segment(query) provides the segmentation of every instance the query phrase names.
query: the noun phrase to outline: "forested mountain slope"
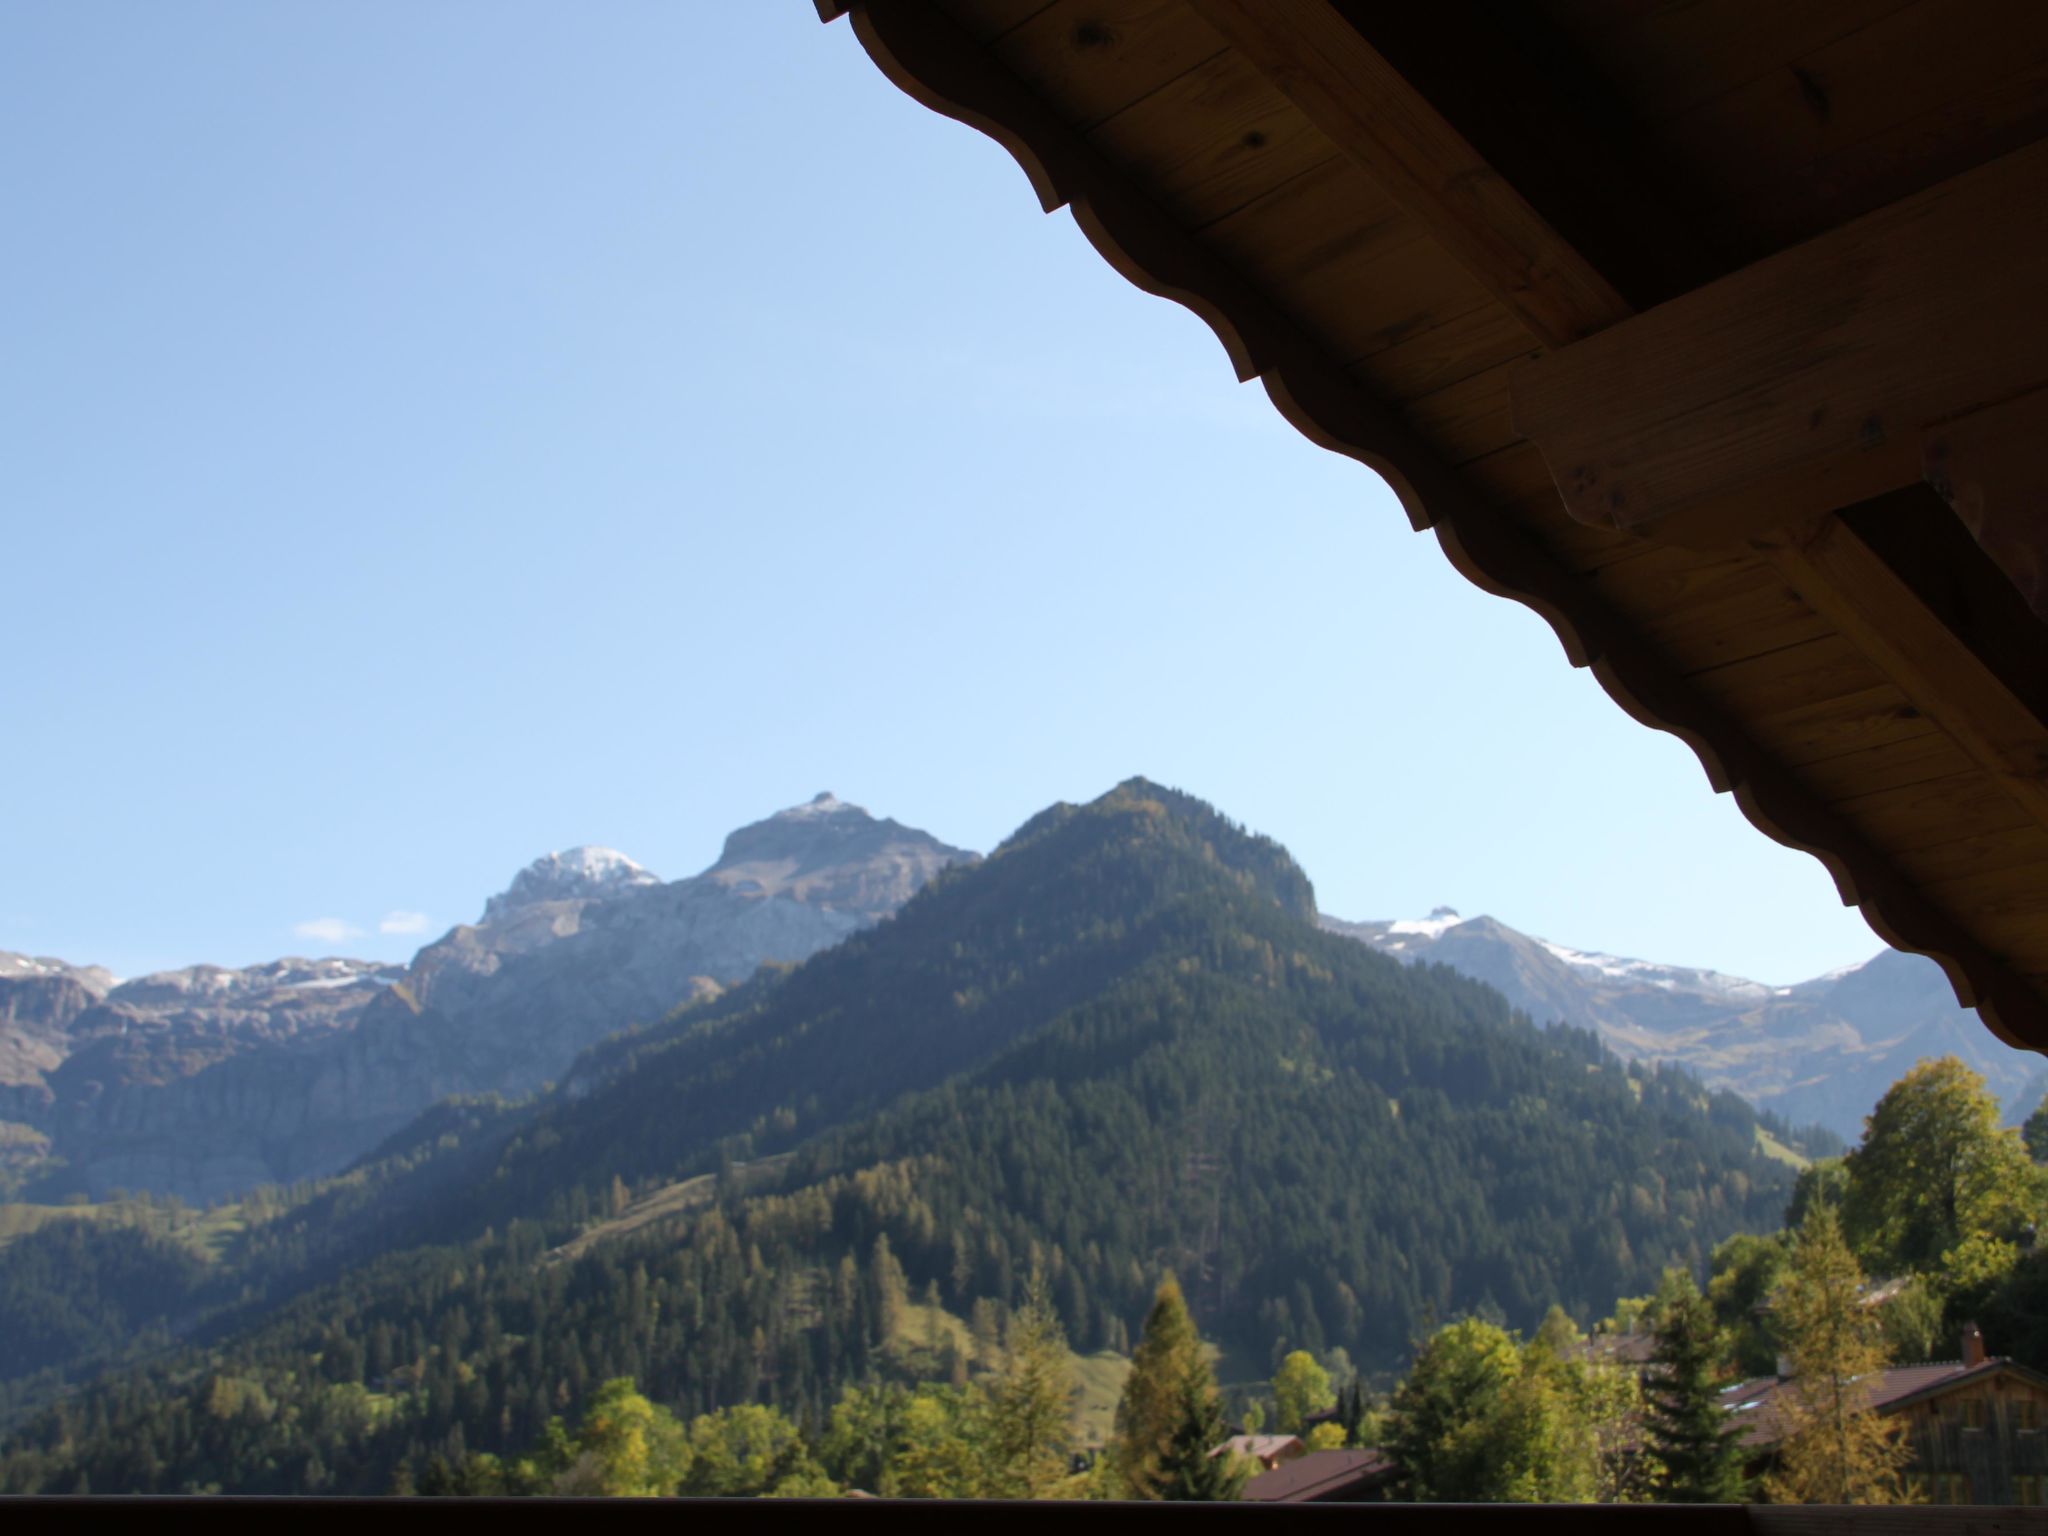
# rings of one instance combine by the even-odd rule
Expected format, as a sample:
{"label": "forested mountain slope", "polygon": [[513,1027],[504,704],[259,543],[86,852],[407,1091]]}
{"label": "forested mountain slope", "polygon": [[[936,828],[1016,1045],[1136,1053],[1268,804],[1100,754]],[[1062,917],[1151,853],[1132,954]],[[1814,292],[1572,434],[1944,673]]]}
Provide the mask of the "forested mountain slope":
{"label": "forested mountain slope", "polygon": [[[1279,1348],[1343,1346],[1368,1368],[1394,1365],[1429,1319],[1476,1309],[1528,1327],[1553,1300],[1589,1319],[1734,1231],[1776,1225],[1791,1170],[1759,1155],[1755,1115],[1676,1072],[1624,1065],[1585,1031],[1534,1028],[1490,989],[1436,967],[1409,968],[1316,926],[1312,888],[1285,853],[1188,797],[1135,779],[1090,805],[1044,812],[981,865],[946,871],[890,919],[801,966],[588,1053],[559,1088],[531,1105],[447,1111],[394,1144],[388,1160],[250,1235],[241,1262],[268,1273],[282,1303],[30,1426],[0,1473],[14,1487],[378,1488],[403,1460],[455,1444],[511,1451],[608,1374],[625,1374],[690,1410],[757,1396],[815,1414],[840,1383],[872,1368],[892,1290],[934,1291],[954,1312],[1010,1300],[1033,1265],[1043,1269],[1076,1347],[1125,1347],[1162,1268],[1178,1269],[1207,1332],[1258,1362]],[[693,1174],[705,1179],[671,1219],[563,1253],[566,1241]],[[327,1286],[288,1300],[296,1252],[330,1230],[351,1230],[356,1264]]]}

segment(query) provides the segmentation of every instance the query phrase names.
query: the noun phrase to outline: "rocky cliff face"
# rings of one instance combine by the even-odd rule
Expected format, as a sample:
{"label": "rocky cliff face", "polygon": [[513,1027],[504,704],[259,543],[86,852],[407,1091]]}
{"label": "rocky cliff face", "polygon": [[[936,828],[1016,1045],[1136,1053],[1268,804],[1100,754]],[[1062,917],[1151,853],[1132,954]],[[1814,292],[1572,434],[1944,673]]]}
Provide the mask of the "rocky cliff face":
{"label": "rocky cliff face", "polygon": [[[944,866],[976,856],[827,796],[732,833],[722,858],[703,874],[669,884],[612,850],[576,849],[538,859],[488,902],[478,924],[457,926],[400,969],[354,961],[286,962],[238,973],[207,966],[126,983],[76,1007],[56,1030],[0,1025],[0,1063],[19,1058],[22,1102],[0,1114],[47,1136],[64,1166],[46,1177],[47,1190],[153,1189],[203,1201],[262,1184],[336,1172],[440,1098],[456,1094],[524,1095],[560,1074],[579,1050],[617,1029],[650,1021],[745,978],[768,961],[798,962],[892,912]],[[33,1006],[61,1013],[54,998]]]}
{"label": "rocky cliff face", "polygon": [[1923,958],[1885,949],[1863,965],[1783,988],[1720,973],[1577,950],[1521,933],[1488,916],[1465,919],[1443,907],[1425,919],[1352,923],[1324,915],[1322,925],[1403,960],[1443,964],[1494,986],[1539,1024],[1560,1021],[1595,1030],[1623,1056],[1676,1062],[1692,1068],[1709,1086],[1729,1088],[1796,1124],[1822,1124],[1852,1142],[1860,1136],[1863,1118],[1887,1088],[1922,1057],[1956,1054],[1981,1074],[2015,1117],[2031,1109],[2041,1093],[2040,1057],[2003,1046],[1970,1011],[1959,1008],[1939,968]]}

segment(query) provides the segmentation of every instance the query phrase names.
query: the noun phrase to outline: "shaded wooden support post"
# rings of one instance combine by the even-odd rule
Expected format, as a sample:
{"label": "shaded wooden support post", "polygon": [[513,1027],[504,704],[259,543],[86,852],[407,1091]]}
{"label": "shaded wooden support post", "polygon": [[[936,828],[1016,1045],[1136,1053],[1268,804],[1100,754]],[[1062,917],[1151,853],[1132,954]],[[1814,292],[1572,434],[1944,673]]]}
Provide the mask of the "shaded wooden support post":
{"label": "shaded wooden support post", "polygon": [[1922,468],[1926,479],[2025,598],[2035,615],[2048,621],[2048,390],[2037,391],[1944,424],[1929,433]]}
{"label": "shaded wooden support post", "polygon": [[2000,784],[2036,823],[2048,829],[2048,725],[1925,603],[1917,592],[1841,516],[1830,514],[1818,520],[1778,530],[1752,542],[1807,603],[1821,613]]}

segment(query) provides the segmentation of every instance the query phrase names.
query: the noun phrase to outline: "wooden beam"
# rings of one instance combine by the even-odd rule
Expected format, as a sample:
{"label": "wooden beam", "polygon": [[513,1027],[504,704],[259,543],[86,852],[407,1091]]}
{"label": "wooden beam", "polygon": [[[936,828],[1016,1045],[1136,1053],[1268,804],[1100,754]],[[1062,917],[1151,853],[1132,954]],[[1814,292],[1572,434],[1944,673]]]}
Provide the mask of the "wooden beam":
{"label": "wooden beam", "polygon": [[1757,541],[1757,547],[1794,589],[1876,665],[2002,787],[2039,826],[2048,827],[2048,726],[1993,673],[1844,519],[1831,514],[1813,523],[1775,533]]}
{"label": "wooden beam", "polygon": [[1750,531],[1861,501],[1919,478],[1923,435],[1931,423],[2037,388],[2048,375],[2048,141],[2027,147],[1524,365],[1511,385],[1517,429],[1542,449],[1569,513],[1589,524],[1732,542]]}
{"label": "wooden beam", "polygon": [[1923,469],[1925,477],[2027,601],[2036,616],[2048,620],[2048,390],[2041,390],[1941,425],[1927,439]]}
{"label": "wooden beam", "polygon": [[1327,0],[1191,0],[1192,6],[1349,158],[1366,170],[1480,282],[1520,316],[1539,340],[1557,346],[1604,329],[1631,313],[1614,286],[1557,233]]}

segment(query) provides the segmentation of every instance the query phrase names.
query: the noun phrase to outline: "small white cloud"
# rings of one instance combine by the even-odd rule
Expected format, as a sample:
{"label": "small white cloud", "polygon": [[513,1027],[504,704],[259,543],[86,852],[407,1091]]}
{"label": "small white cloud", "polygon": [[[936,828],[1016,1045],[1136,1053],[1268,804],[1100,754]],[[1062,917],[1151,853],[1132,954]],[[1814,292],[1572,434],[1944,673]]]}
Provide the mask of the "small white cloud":
{"label": "small white cloud", "polygon": [[295,924],[293,931],[297,936],[328,944],[339,944],[362,935],[362,930],[343,919],[331,917],[323,917]]}
{"label": "small white cloud", "polygon": [[383,935],[400,936],[415,936],[427,934],[431,928],[431,921],[427,914],[415,911],[395,910],[386,914],[378,925],[378,932]]}

